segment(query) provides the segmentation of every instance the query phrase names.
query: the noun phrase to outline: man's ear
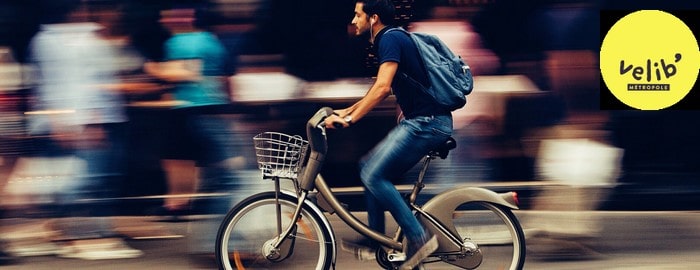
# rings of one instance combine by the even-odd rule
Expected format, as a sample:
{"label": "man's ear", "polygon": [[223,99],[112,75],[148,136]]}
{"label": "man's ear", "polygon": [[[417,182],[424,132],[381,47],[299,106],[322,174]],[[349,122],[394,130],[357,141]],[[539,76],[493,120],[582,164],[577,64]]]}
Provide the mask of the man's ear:
{"label": "man's ear", "polygon": [[371,15],[370,18],[370,24],[373,24],[377,22],[377,17],[379,17],[375,14],[373,15]]}

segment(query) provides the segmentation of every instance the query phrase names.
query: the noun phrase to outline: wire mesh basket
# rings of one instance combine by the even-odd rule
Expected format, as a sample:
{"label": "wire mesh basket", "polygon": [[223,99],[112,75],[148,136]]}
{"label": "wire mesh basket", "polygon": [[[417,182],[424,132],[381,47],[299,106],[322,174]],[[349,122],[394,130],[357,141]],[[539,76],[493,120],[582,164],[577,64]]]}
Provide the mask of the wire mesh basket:
{"label": "wire mesh basket", "polygon": [[265,178],[279,177],[280,178],[297,179],[298,174],[306,154],[308,146],[308,141],[297,135],[293,136],[276,132],[263,132],[253,137],[258,166]]}

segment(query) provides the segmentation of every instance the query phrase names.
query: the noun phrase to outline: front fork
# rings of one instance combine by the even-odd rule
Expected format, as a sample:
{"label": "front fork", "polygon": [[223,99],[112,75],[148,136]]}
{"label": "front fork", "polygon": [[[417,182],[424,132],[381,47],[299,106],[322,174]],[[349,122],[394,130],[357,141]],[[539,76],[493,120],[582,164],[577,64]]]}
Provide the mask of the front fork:
{"label": "front fork", "polygon": [[279,195],[281,191],[279,180],[279,178],[274,178],[275,186],[276,213],[277,233],[278,236],[267,241],[262,248],[262,252],[268,260],[279,262],[290,256],[293,252],[293,248],[296,237],[297,227],[297,221],[300,217],[302,206],[308,195],[308,191],[298,190],[298,202],[295,210],[290,219],[292,222],[285,228],[282,227],[282,216],[281,205],[279,201]]}

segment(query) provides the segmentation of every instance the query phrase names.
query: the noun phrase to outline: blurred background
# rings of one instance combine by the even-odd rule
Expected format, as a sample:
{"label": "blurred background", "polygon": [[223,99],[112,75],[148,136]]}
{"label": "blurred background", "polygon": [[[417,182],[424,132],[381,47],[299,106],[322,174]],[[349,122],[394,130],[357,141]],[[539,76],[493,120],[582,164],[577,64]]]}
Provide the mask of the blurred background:
{"label": "blurred background", "polygon": [[[662,211],[697,210],[700,205],[700,165],[696,156],[700,149],[700,113],[686,110],[639,111],[635,110],[600,110],[601,96],[607,95],[598,69],[599,45],[605,30],[601,25],[600,10],[633,10],[643,8],[693,8],[687,4],[660,4],[656,1],[512,0],[395,0],[398,22],[411,31],[436,34],[470,65],[475,76],[475,87],[464,108],[454,112],[457,147],[445,161],[434,162],[427,176],[428,194],[459,184],[482,186],[496,190],[517,190],[524,210],[596,211]],[[266,130],[303,135],[304,122],[321,106],[342,107],[356,102],[371,86],[377,67],[367,36],[355,36],[351,22],[355,2],[318,0],[210,0],[200,21],[201,27],[217,35],[228,51],[236,72],[229,77],[231,104],[218,107],[216,113],[231,122],[230,142],[238,151],[238,170],[251,183],[260,183],[251,137]],[[148,76],[143,69],[144,62],[164,59],[163,44],[171,35],[159,23],[159,12],[172,1],[142,0],[84,0],[83,18],[105,26],[101,32],[118,53],[115,61],[119,80],[129,87],[122,93],[127,103],[128,127],[126,176],[117,189],[120,215],[152,215],[171,195],[195,196],[196,178],[180,177],[184,168],[163,167],[161,161],[191,150],[170,141],[179,134],[166,134],[167,126],[177,122],[166,84]],[[0,197],[6,218],[19,216],[50,217],[53,189],[66,173],[43,164],[41,170],[20,161],[41,151],[28,129],[34,85],[28,52],[30,42],[40,28],[42,15],[36,8],[38,0],[4,0],[0,2],[0,187],[4,192]],[[349,129],[329,132],[330,155],[322,173],[331,186],[337,187],[353,209],[361,209],[357,161],[396,124],[396,103],[390,97],[366,118]],[[417,173],[413,170],[402,184],[411,184]]]}
{"label": "blurred background", "polygon": [[[668,209],[691,208],[697,205],[697,159],[693,158],[698,149],[696,116],[694,111],[600,111],[601,82],[597,65],[600,36],[599,9],[626,7],[623,3],[613,4],[603,1],[505,1],[397,1],[399,22],[410,30],[436,34],[473,67],[477,85],[465,108],[456,112],[458,147],[445,167],[458,172],[461,181],[541,181],[537,166],[543,140],[578,139],[598,142],[624,150],[620,163],[622,174],[606,181],[616,184],[606,208]],[[249,146],[249,135],[269,128],[302,135],[302,122],[320,106],[344,106],[362,96],[370,84],[377,68],[366,36],[355,37],[350,22],[355,1],[247,1],[212,1],[202,24],[215,33],[229,50],[238,72],[231,78],[232,105],[227,108],[229,116],[241,122],[242,144]],[[31,138],[26,137],[23,122],[32,85],[26,57],[30,39],[38,31],[40,18],[33,1],[2,1],[0,21],[2,112],[2,153],[6,156],[32,151]],[[162,46],[170,34],[158,24],[159,12],[169,1],[123,1],[96,0],[87,2],[86,17],[105,26],[105,35],[121,52],[118,59],[120,78],[128,82],[150,82],[142,72],[143,61],[163,59]],[[394,125],[394,104],[390,100],[356,128],[331,134],[331,143],[336,147],[326,172],[346,179],[329,178],[341,186],[358,185],[354,162]],[[156,120],[168,109],[138,102],[160,100],[161,92],[126,93],[131,106],[133,164],[134,168],[127,193],[147,194],[163,192],[157,171],[147,167],[149,153],[142,147],[164,121]],[[582,162],[588,171],[597,170],[595,166]],[[251,167],[256,168],[250,153],[246,153]],[[252,147],[242,147],[241,151],[252,151]]]}

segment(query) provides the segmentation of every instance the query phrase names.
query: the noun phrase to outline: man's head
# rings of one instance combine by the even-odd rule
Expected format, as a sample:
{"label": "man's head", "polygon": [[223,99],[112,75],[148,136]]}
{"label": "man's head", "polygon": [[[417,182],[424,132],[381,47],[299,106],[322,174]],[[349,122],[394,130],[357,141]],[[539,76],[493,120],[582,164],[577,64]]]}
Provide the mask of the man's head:
{"label": "man's head", "polygon": [[190,8],[177,8],[173,9],[169,9],[161,11],[161,17],[160,22],[164,27],[170,31],[175,33],[180,32],[186,31],[194,28],[195,18],[195,10]]}
{"label": "man's head", "polygon": [[41,23],[48,24],[85,21],[86,18],[79,18],[78,14],[80,9],[83,5],[80,0],[43,0],[38,2],[39,4],[39,10],[41,17]]}
{"label": "man's head", "polygon": [[394,5],[391,0],[357,0],[355,7],[355,14],[351,23],[356,27],[356,35],[360,35],[365,32],[371,29],[375,24],[379,26],[390,25],[394,24],[394,18],[395,14]]}
{"label": "man's head", "polygon": [[173,4],[161,11],[160,16],[161,14],[160,22],[165,28],[174,33],[198,31],[200,29],[206,29],[206,22],[205,13],[207,6],[199,1],[173,1]]}

